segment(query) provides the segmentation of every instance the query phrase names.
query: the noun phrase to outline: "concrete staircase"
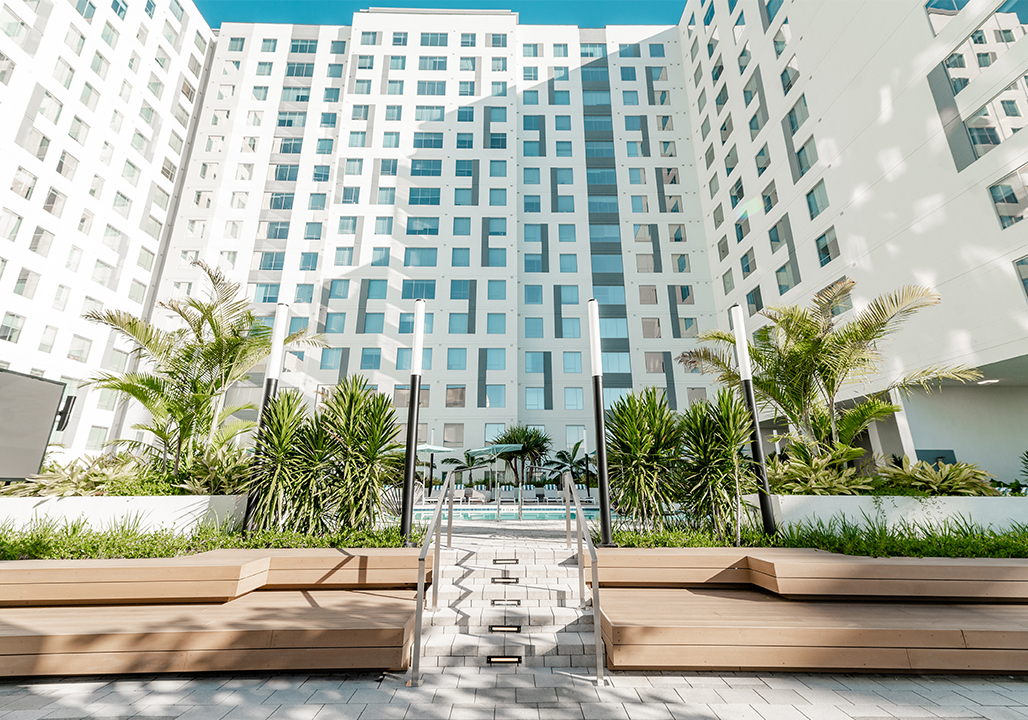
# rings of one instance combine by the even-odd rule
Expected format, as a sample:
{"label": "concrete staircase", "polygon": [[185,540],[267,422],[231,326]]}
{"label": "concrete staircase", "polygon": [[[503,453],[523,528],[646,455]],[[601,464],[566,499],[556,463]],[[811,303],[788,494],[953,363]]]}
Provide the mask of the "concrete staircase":
{"label": "concrete staircase", "polygon": [[503,546],[476,547],[468,550],[442,550],[441,570],[436,577],[439,587],[439,610],[426,610],[423,667],[509,665],[596,668],[592,607],[581,608],[577,559],[573,551],[550,545],[545,547],[513,540]]}

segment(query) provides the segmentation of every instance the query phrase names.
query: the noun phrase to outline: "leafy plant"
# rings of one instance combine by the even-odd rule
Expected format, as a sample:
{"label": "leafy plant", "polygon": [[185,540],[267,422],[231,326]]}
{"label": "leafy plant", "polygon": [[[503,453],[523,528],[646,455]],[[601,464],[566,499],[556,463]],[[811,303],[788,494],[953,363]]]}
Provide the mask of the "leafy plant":
{"label": "leafy plant", "polygon": [[[966,366],[927,366],[899,376],[862,401],[843,408],[837,403],[845,387],[880,376],[884,359],[879,344],[919,310],[938,304],[941,298],[925,287],[907,286],[875,298],[846,324],[837,325],[837,315],[851,306],[852,280],[841,280],[816,294],[809,309],[797,305],[766,307],[760,312],[770,322],[755,331],[748,350],[753,364],[753,385],[759,404],[795,428],[792,439],[809,447],[811,455],[830,453],[838,445],[852,445],[857,436],[872,423],[890,416],[901,409],[890,400],[892,390],[904,392],[916,389],[930,391],[943,380],[969,381],[981,377],[979,370]],[[713,345],[684,352],[677,359],[687,367],[716,374],[720,382],[738,388],[740,381],[733,354],[735,335],[722,331],[707,331],[699,337]]]}
{"label": "leafy plant", "polygon": [[545,467],[560,473],[557,479],[562,478],[565,473],[570,473],[573,481],[577,481],[587,475],[591,459],[583,452],[580,454],[584,441],[577,441],[571,450],[560,450],[544,463]]}
{"label": "leafy plant", "polygon": [[728,538],[730,527],[734,525],[736,540],[739,541],[742,523],[741,494],[757,490],[750,460],[741,454],[741,449],[750,439],[753,427],[749,410],[736,393],[727,388],[721,388],[713,403],[706,401],[692,403],[682,417],[684,449],[683,465],[686,481],[686,500],[690,515],[704,526],[710,527],[717,537]]}
{"label": "leafy plant", "polygon": [[[240,285],[229,281],[220,270],[195,261],[206,276],[210,286],[207,299],[190,298],[159,303],[158,307],[173,314],[183,325],[180,329],[168,331],[124,311],[112,310],[89,313],[87,318],[112,329],[135,347],[133,354],[142,362],[139,368],[121,373],[102,373],[91,381],[94,386],[115,391],[140,403],[150,414],[149,422],[135,426],[155,438],[153,444],[124,440],[115,441],[120,445],[146,453],[152,461],[178,475],[191,458],[215,449],[253,427],[253,423],[232,419],[237,412],[251,406],[225,407],[226,392],[269,354],[271,329],[258,322],[247,301],[240,293]],[[318,345],[317,339],[306,338],[306,330],[287,337],[288,344],[301,341]]]}
{"label": "leafy plant", "polygon": [[664,527],[666,517],[682,496],[682,467],[679,459],[683,450],[684,434],[681,418],[670,408],[662,390],[647,388],[641,392],[627,395],[615,401],[607,414],[607,453],[611,503],[618,513],[629,518],[638,527],[651,529]]}
{"label": "leafy plant", "polygon": [[961,462],[950,464],[940,462],[936,465],[923,461],[912,462],[905,456],[901,467],[885,467],[879,473],[879,477],[887,483],[894,486],[911,488],[916,491],[931,496],[961,495],[966,496],[1000,495],[989,481],[990,475],[974,464]]}
{"label": "leafy plant", "polygon": [[824,454],[816,455],[803,451],[803,446],[795,447],[795,453],[786,460],[776,457],[769,460],[767,466],[769,484],[772,492],[779,494],[838,495],[856,495],[869,492],[873,489],[870,478],[858,475],[856,469],[846,466],[848,462],[860,457],[863,453],[862,449],[839,445]]}
{"label": "leafy plant", "polygon": [[47,471],[21,482],[16,482],[0,487],[0,496],[23,497],[61,497],[115,495],[171,495],[181,492],[157,475],[150,472],[132,456],[125,454],[112,455],[85,456],[64,464],[50,463]]}
{"label": "leafy plant", "polygon": [[399,429],[390,399],[373,390],[360,375],[343,380],[331,393],[320,411],[309,415],[299,392],[290,390],[278,394],[265,410],[263,425],[257,435],[252,476],[248,489],[252,496],[251,529],[273,529],[300,532],[331,532],[340,527],[363,528],[371,526],[376,517],[383,488],[400,481],[402,469],[402,446],[395,442]]}
{"label": "leafy plant", "polygon": [[[141,531],[137,523],[129,521],[118,526],[102,530],[90,529],[83,521],[59,525],[54,522],[39,522],[17,531],[10,524],[0,527],[0,560],[39,559],[140,558],[172,557],[221,549],[243,549],[323,547],[402,547],[405,539],[396,526],[362,530],[345,528],[333,533],[307,534],[288,531],[230,532],[222,528],[203,526],[188,534],[180,535],[169,530]],[[415,542],[420,542],[421,531],[416,528],[413,532]]]}
{"label": "leafy plant", "polygon": [[511,470],[515,485],[520,485],[523,481],[526,485],[532,483],[533,471],[532,467],[540,462],[548,454],[552,444],[552,438],[543,431],[526,425],[514,425],[503,432],[494,439],[494,444],[518,444],[522,446],[520,450],[503,452],[498,455],[499,459],[503,460]]}

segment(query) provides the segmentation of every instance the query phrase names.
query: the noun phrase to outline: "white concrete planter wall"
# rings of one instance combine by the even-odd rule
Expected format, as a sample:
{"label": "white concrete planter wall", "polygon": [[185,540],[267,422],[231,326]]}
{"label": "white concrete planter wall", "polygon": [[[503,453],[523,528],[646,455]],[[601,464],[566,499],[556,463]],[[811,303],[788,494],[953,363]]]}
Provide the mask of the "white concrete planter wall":
{"label": "white concrete planter wall", "polygon": [[227,524],[233,527],[241,526],[247,498],[243,495],[225,496],[119,496],[54,498],[50,497],[0,498],[0,526],[10,524],[16,529],[22,529],[37,521],[53,521],[59,526],[83,519],[91,529],[101,530],[119,526],[135,518],[141,531],[168,529],[180,534],[187,533],[201,525],[219,526]]}
{"label": "white concrete planter wall", "polygon": [[[885,522],[890,528],[906,524],[937,527],[949,522],[969,523],[1000,532],[1008,530],[1017,524],[1028,525],[1028,497],[949,497],[865,496],[774,495],[772,499],[776,520],[781,525],[822,522],[826,524],[833,519],[867,527],[869,520],[876,523]],[[745,498],[748,505],[759,509],[757,495],[750,495]]]}

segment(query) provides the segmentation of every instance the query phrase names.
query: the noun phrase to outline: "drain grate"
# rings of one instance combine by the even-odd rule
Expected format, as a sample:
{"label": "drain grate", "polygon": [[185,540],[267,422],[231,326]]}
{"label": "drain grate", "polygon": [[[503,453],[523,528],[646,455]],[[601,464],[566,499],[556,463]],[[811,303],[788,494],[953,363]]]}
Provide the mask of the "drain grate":
{"label": "drain grate", "polygon": [[515,577],[493,577],[490,581],[494,584],[519,584],[519,578]]}
{"label": "drain grate", "polygon": [[487,663],[491,665],[506,665],[513,664],[517,665],[521,664],[522,660],[521,656],[487,656]]}
{"label": "drain grate", "polygon": [[520,633],[522,625],[489,625],[489,632],[500,633]]}
{"label": "drain grate", "polygon": [[519,564],[519,558],[494,558],[492,562],[495,565],[514,565]]}
{"label": "drain grate", "polygon": [[517,607],[521,606],[521,599],[491,599],[491,605],[494,607],[500,606]]}

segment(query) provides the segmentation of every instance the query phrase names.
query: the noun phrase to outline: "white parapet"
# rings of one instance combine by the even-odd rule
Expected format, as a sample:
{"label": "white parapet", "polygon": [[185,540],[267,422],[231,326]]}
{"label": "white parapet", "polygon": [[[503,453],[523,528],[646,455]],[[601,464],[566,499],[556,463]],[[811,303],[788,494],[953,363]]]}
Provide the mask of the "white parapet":
{"label": "white parapet", "polygon": [[140,531],[170,530],[179,534],[187,533],[202,525],[238,527],[242,521],[246,503],[246,495],[222,496],[133,496],[111,497],[37,497],[0,499],[0,526],[10,526],[17,530],[25,529],[37,523],[52,522],[59,527],[69,523],[82,522],[91,529],[100,530],[117,528],[133,522]]}

